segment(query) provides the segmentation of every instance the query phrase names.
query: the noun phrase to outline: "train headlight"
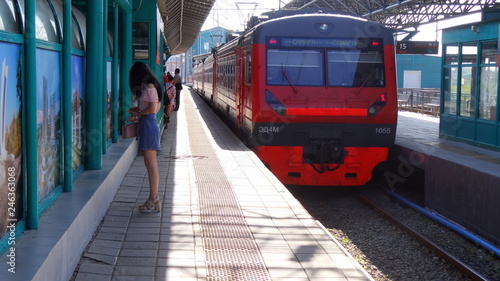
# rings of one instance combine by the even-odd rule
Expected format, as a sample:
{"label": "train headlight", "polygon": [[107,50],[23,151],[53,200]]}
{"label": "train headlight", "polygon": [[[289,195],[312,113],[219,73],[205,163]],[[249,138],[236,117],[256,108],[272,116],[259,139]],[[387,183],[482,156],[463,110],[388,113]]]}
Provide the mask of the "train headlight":
{"label": "train headlight", "polygon": [[373,116],[377,115],[380,110],[386,105],[387,101],[387,94],[385,93],[383,93],[379,95],[372,105],[368,108],[367,113],[368,116]]}
{"label": "train headlight", "polygon": [[377,108],[376,110],[375,106],[370,106],[368,109],[368,115],[370,116],[374,116],[377,112]]}

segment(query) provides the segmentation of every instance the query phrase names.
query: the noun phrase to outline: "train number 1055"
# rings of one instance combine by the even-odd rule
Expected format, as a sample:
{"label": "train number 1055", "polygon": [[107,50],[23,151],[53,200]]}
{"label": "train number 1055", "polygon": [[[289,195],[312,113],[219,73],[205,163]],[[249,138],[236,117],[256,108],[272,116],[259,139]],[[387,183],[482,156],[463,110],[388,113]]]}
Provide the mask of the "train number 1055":
{"label": "train number 1055", "polygon": [[375,128],[375,133],[378,134],[390,134],[391,132],[391,128],[389,127],[378,127],[380,128]]}

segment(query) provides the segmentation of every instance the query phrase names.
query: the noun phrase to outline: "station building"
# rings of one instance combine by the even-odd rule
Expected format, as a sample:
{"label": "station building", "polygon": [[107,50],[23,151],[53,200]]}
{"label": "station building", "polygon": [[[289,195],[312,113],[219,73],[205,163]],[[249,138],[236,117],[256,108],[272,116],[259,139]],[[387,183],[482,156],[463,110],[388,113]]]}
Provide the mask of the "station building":
{"label": "station building", "polygon": [[483,16],[483,21],[444,29],[442,35],[442,78],[440,126],[440,137],[468,143],[500,151],[499,92],[499,74],[498,70],[499,56],[498,42],[499,38],[499,23],[498,19],[489,20]]}

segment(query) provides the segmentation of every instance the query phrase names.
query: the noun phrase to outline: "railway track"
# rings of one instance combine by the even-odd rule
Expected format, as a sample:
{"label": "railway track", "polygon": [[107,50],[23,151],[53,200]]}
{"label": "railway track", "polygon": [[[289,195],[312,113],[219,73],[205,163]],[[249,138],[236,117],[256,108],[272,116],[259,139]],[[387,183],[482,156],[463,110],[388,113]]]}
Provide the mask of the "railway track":
{"label": "railway track", "polygon": [[447,251],[435,243],[428,239],[423,235],[419,232],[406,225],[405,223],[393,216],[382,208],[378,206],[365,196],[358,194],[358,198],[363,202],[382,214],[389,220],[393,223],[400,229],[404,231],[423,245],[434,252],[443,259],[445,260],[455,267],[462,273],[468,277],[472,280],[477,281],[484,281],[489,279],[484,277],[476,271]]}
{"label": "railway track", "polygon": [[[433,221],[416,211],[395,202],[378,189],[372,187],[348,189],[290,187],[289,189],[314,217],[320,221],[332,234],[364,267],[376,281],[401,280],[500,280],[500,259],[447,228]],[[413,229],[419,230],[417,234]]]}

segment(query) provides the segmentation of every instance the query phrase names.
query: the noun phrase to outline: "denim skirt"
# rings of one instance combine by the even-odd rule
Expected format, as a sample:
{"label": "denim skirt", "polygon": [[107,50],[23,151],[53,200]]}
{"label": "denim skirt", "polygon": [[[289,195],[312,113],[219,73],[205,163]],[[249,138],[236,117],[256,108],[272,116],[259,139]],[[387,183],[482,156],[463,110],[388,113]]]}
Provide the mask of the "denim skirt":
{"label": "denim skirt", "polygon": [[139,146],[139,150],[160,150],[160,131],[158,123],[156,119],[156,114],[153,113],[151,114],[141,116],[139,122],[138,126]]}

